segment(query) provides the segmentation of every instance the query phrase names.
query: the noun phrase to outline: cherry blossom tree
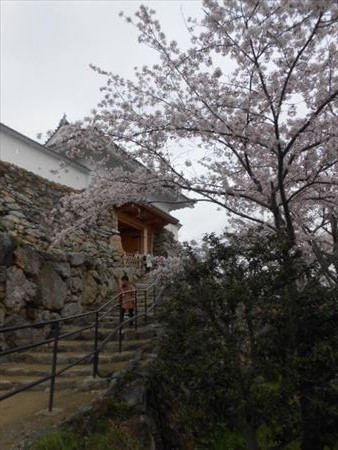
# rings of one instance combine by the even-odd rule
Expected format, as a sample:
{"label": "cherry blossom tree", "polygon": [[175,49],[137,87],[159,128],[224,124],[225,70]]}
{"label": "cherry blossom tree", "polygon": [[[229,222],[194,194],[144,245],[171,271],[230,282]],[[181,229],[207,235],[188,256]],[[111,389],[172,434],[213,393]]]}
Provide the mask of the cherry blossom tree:
{"label": "cherry blossom tree", "polygon": [[[125,19],[139,29],[139,42],[153,49],[159,59],[156,65],[135,68],[135,80],[128,80],[97,67],[92,67],[107,80],[102,88],[103,97],[96,110],[80,124],[73,124],[71,146],[74,152],[86,148],[95,149],[95,161],[108,162],[98,147],[98,140],[89,137],[97,132],[123,153],[126,161],[131,156],[142,163],[137,170],[106,170],[100,179],[105,186],[105,203],[122,190],[136,201],[142,185],[140,201],[145,201],[154,187],[190,193],[190,197],[214,203],[228,212],[234,226],[239,229],[254,225],[262,232],[272,232],[285,236],[291,247],[300,246],[320,260],[329,279],[337,281],[338,263],[338,47],[338,5],[336,0],[203,0],[204,18],[200,21],[188,18],[186,25],[191,37],[189,49],[180,49],[178,43],[167,38],[153,10],[141,5],[135,17]],[[77,207],[86,206],[89,194],[95,211],[95,191],[91,189],[76,199]],[[79,129],[86,133],[86,145],[73,138]],[[189,148],[189,158],[178,158],[183,149]],[[102,185],[97,182],[97,195],[102,196]]]}

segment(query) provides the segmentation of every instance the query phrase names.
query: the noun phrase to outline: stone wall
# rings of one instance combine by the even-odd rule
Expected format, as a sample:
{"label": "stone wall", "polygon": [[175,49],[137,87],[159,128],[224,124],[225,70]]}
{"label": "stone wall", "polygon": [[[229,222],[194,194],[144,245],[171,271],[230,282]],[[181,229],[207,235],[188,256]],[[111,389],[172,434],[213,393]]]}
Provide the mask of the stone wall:
{"label": "stone wall", "polygon": [[36,322],[63,317],[79,313],[95,307],[110,299],[117,291],[119,280],[125,271],[133,279],[138,277],[137,269],[120,267],[122,250],[120,238],[116,231],[117,225],[114,213],[110,213],[98,220],[96,226],[86,231],[68,236],[61,248],[50,247],[51,239],[49,217],[53,208],[57,207],[60,198],[71,190],[63,186],[55,184],[10,164],[0,161],[0,327],[29,322]]}
{"label": "stone wall", "polygon": [[48,253],[21,242],[6,232],[0,232],[0,324],[22,323],[26,318],[32,322],[53,319],[79,313],[87,309],[94,304],[98,305],[107,300],[117,291],[118,280],[125,269],[115,267],[100,259],[87,256],[82,253]]}
{"label": "stone wall", "polygon": [[[49,181],[32,173],[11,164],[0,161],[0,228],[9,231],[13,236],[17,237],[22,241],[42,250],[49,249],[55,232],[62,228],[62,218],[51,212],[59,209],[61,197],[76,191],[67,187]],[[117,231],[117,219],[113,211],[109,211],[98,219],[96,225],[85,230],[74,233],[68,235],[63,244],[53,251],[58,250],[76,252],[83,252],[91,256],[112,258],[119,266],[122,253],[121,241]],[[53,221],[50,220],[53,215]]]}

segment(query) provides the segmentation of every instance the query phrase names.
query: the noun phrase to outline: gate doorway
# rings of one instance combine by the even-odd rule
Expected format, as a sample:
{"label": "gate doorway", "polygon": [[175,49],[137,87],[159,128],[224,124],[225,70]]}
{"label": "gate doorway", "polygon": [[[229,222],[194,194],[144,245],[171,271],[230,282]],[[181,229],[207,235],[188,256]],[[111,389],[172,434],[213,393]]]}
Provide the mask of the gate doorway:
{"label": "gate doorway", "polygon": [[118,224],[118,229],[120,234],[122,247],[126,253],[135,254],[139,253],[139,254],[143,252],[142,239],[142,230],[135,227],[129,224],[119,221]]}

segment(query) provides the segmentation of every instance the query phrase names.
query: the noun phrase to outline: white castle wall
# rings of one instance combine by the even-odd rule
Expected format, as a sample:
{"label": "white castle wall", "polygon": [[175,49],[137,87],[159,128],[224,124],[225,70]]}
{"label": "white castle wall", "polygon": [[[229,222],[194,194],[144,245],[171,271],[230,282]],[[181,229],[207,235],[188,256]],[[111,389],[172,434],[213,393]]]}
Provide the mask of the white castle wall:
{"label": "white castle wall", "polygon": [[90,177],[89,171],[79,165],[76,165],[70,162],[61,167],[65,162],[60,156],[35,142],[25,137],[21,137],[16,133],[6,129],[5,127],[1,127],[0,134],[0,160],[14,164],[17,166],[49,180],[76,189],[83,189],[88,185]]}
{"label": "white castle wall", "polygon": [[[49,180],[75,189],[84,189],[89,185],[91,177],[90,170],[80,164],[68,161],[58,154],[8,127],[1,124],[0,133],[0,160],[11,163],[17,166]],[[154,206],[169,214],[172,209],[176,209],[177,205],[165,202],[157,201],[154,198]],[[180,225],[169,224],[165,227],[173,233],[176,239],[178,239],[178,232]]]}

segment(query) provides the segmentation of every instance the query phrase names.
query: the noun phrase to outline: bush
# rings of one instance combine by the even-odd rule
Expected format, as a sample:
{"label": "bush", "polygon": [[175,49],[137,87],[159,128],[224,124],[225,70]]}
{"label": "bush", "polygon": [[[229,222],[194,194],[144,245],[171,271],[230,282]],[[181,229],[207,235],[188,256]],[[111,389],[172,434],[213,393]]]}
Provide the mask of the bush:
{"label": "bush", "polygon": [[96,432],[87,436],[80,435],[66,430],[59,430],[50,434],[41,437],[28,447],[28,450],[142,450],[142,447],[137,440],[131,437],[127,432],[120,429],[115,425],[106,421],[99,421],[97,432]]}
{"label": "bush", "polygon": [[[162,319],[166,329],[155,376],[166,388],[167,403],[177,409],[170,414],[181,430],[196,441],[204,442],[218,429],[226,429],[245,439],[246,448],[256,450],[280,449],[299,441],[303,450],[323,450],[325,445],[333,448],[336,442],[335,425],[338,419],[337,397],[338,335],[336,325],[338,317],[337,288],[322,284],[320,268],[304,260],[300,254],[274,236],[256,241],[250,237],[241,240],[233,238],[226,243],[212,235],[206,238],[202,257],[190,249],[183,274],[177,278]],[[220,441],[228,438],[226,434],[218,437]]]}
{"label": "bush", "polygon": [[39,438],[30,446],[29,445],[29,450],[77,450],[84,447],[83,446],[82,438],[74,433],[67,431],[63,430],[59,430],[49,434],[45,435]]}
{"label": "bush", "polygon": [[88,440],[84,448],[88,450],[142,450],[141,445],[134,439],[125,432],[122,431],[113,426],[113,427],[107,430],[105,434],[100,434],[96,433],[89,436]]}

